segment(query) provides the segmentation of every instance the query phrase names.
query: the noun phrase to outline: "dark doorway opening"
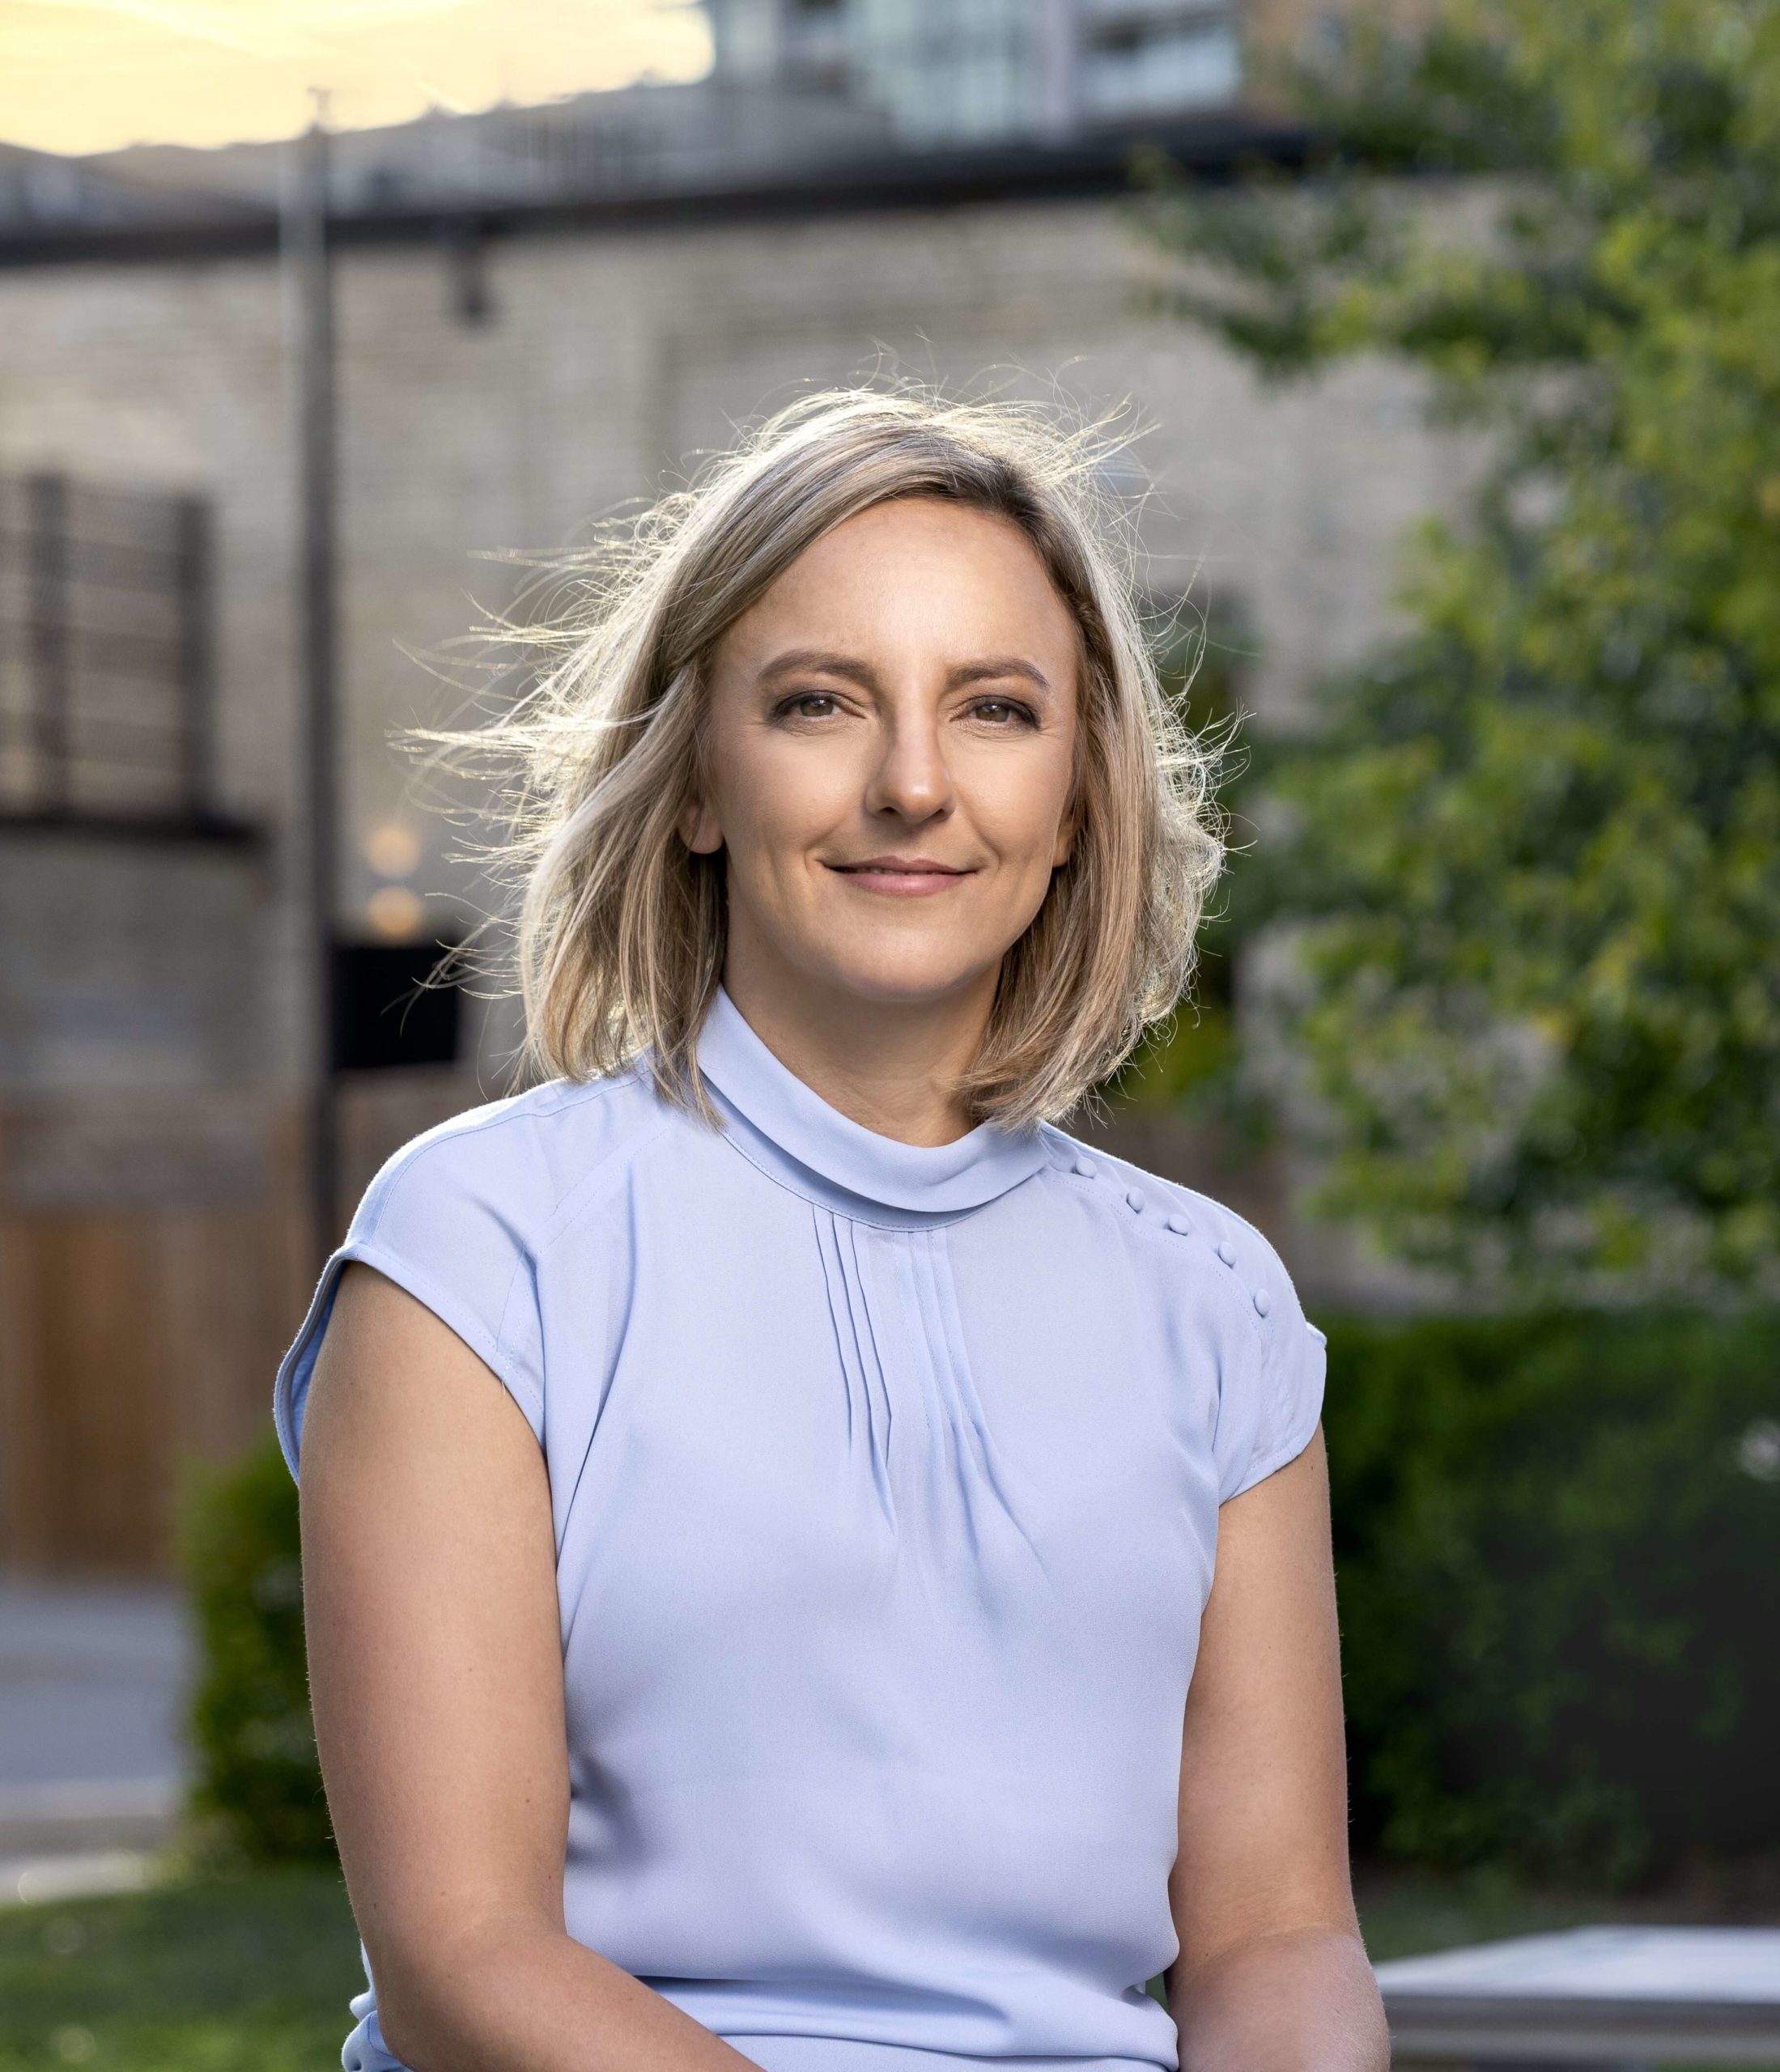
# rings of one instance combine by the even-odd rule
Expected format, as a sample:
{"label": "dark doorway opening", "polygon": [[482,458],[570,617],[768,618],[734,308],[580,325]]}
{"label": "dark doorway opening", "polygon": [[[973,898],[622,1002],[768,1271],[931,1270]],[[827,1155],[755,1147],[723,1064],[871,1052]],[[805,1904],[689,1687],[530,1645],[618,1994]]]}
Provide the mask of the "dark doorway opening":
{"label": "dark doorway opening", "polygon": [[407,943],[341,942],[335,944],[333,1063],[336,1071],[378,1070],[419,1065],[448,1065],[457,1063],[461,1034],[461,989],[444,961],[455,945],[444,940]]}

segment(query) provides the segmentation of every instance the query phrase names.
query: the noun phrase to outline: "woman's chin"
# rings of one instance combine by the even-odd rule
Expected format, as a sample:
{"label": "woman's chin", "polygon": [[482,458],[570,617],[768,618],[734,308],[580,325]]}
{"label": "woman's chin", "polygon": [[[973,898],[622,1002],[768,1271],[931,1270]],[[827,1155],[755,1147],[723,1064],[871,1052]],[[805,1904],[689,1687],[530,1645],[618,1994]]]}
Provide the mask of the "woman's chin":
{"label": "woman's chin", "polygon": [[981,981],[983,966],[979,963],[961,962],[952,944],[945,956],[915,953],[913,945],[867,943],[851,945],[845,957],[820,960],[818,966],[837,991],[878,1005],[914,1007],[938,1004],[969,990]]}

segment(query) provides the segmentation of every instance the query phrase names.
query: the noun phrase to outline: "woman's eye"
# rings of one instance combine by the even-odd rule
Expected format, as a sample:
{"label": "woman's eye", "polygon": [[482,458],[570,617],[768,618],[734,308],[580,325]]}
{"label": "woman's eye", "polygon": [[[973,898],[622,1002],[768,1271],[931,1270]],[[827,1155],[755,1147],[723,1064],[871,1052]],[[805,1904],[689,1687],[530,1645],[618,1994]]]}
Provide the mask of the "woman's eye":
{"label": "woman's eye", "polygon": [[[817,718],[826,716],[826,711],[833,709],[836,702],[832,694],[825,693],[807,693],[797,694],[784,701],[777,709],[780,716],[803,718]],[[813,707],[822,709],[814,711],[807,709]]]}
{"label": "woman's eye", "polygon": [[1027,708],[1013,701],[1003,698],[987,698],[977,701],[971,709],[975,716],[987,718],[993,725],[1000,726],[1032,721],[1032,715]]}

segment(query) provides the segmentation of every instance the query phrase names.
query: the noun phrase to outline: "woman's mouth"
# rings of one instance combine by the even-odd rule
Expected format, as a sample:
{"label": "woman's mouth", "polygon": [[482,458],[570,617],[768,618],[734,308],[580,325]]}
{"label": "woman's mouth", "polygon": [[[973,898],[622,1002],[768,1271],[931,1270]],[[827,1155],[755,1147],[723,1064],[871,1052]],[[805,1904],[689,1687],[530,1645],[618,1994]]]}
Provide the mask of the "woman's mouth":
{"label": "woman's mouth", "polygon": [[924,858],[882,857],[865,860],[853,864],[830,864],[830,868],[867,891],[897,897],[930,896],[944,891],[971,873],[966,869]]}

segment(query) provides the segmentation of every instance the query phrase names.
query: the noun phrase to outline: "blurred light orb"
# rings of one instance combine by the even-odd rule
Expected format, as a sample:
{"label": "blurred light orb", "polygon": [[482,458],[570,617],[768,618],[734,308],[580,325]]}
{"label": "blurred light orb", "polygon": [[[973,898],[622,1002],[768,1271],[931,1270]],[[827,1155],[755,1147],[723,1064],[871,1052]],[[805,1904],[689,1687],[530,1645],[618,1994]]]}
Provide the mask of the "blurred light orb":
{"label": "blurred light orb", "polygon": [[373,826],[364,839],[363,852],[366,860],[378,876],[393,880],[411,877],[420,860],[420,841],[412,828],[402,822],[389,820]]}
{"label": "blurred light orb", "polygon": [[51,1918],[45,1926],[43,1940],[45,1951],[53,1956],[66,1957],[77,1954],[87,1941],[86,1930],[79,1919],[73,1916],[58,1915]]}
{"label": "blurred light orb", "polygon": [[388,940],[410,939],[420,932],[425,912],[419,896],[408,886],[391,885],[380,887],[366,902],[365,915],[375,933]]}
{"label": "blurred light orb", "polygon": [[1752,1422],[1742,1434],[1738,1445],[1738,1465],[1743,1472],[1756,1480],[1765,1483],[1780,1483],[1780,1420],[1759,1419]]}

